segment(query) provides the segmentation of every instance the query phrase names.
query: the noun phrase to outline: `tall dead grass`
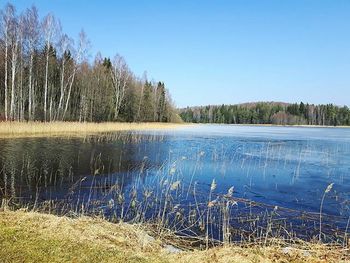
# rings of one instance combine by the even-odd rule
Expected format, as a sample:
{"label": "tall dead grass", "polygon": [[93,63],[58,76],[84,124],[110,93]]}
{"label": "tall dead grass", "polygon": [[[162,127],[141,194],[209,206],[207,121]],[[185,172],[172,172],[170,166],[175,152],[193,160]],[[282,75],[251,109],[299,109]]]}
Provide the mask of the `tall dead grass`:
{"label": "tall dead grass", "polygon": [[66,122],[50,122],[46,123],[42,122],[0,122],[0,138],[23,137],[52,136],[75,136],[105,132],[125,131],[130,130],[130,131],[135,130],[172,129],[185,124],[165,123],[124,123],[116,122],[94,123]]}

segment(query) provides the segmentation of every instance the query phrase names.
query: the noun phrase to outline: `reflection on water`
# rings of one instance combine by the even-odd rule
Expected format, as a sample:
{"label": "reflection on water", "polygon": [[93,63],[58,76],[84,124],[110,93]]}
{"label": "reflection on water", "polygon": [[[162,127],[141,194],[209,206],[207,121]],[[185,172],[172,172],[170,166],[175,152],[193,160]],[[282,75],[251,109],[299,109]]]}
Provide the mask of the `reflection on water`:
{"label": "reflection on water", "polygon": [[279,127],[251,127],[222,125],[199,125],[187,127],[174,131],[150,131],[110,134],[82,139],[76,138],[40,138],[0,139],[0,197],[14,206],[27,206],[59,213],[102,213],[111,219],[137,222],[150,221],[170,227],[182,234],[209,235],[214,238],[224,240],[252,240],[269,236],[298,237],[309,239],[318,235],[320,203],[325,190],[330,183],[335,183],[332,191],[327,193],[322,211],[322,239],[329,241],[341,241],[349,227],[350,205],[350,129],[291,128]]}

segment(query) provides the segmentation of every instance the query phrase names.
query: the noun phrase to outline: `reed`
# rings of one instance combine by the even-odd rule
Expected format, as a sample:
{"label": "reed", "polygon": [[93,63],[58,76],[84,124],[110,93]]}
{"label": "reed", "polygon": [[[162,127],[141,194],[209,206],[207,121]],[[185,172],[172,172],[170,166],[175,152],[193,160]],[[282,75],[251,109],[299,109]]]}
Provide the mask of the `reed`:
{"label": "reed", "polygon": [[[328,193],[332,190],[334,183],[332,183],[328,185],[323,194],[321,201],[320,207],[320,211],[319,228],[319,240],[321,243],[322,239],[322,211],[325,198],[327,193]],[[345,232],[346,234],[347,230],[347,228]]]}
{"label": "reed", "polygon": [[110,122],[100,123],[66,122],[0,122],[0,138],[23,137],[53,136],[83,136],[89,134],[93,134],[105,132],[129,131],[142,130],[167,129],[173,129],[187,124],[163,123],[130,123]]}

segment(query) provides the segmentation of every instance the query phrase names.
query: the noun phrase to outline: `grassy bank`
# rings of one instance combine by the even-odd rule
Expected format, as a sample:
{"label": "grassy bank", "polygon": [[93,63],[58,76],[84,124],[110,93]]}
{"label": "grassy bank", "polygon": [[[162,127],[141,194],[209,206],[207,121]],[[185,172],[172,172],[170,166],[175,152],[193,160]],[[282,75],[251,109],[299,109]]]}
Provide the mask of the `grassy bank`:
{"label": "grassy bank", "polygon": [[244,247],[238,246],[217,247],[204,251],[197,250],[172,253],[160,239],[151,238],[142,225],[131,225],[123,223],[113,224],[98,218],[81,217],[74,219],[30,212],[19,211],[13,212],[4,210],[0,215],[0,256],[1,262],[177,262],[275,262],[350,262],[349,251],[344,249],[307,243],[293,247],[287,247],[280,245],[261,246],[253,245]]}
{"label": "grassy bank", "polygon": [[40,122],[0,122],[0,138],[19,137],[51,136],[83,136],[87,134],[91,134],[105,132],[109,132],[129,130],[163,129],[170,129],[184,124],[164,123],[120,123],[116,122],[96,123],[63,122],[50,122],[46,123]]}

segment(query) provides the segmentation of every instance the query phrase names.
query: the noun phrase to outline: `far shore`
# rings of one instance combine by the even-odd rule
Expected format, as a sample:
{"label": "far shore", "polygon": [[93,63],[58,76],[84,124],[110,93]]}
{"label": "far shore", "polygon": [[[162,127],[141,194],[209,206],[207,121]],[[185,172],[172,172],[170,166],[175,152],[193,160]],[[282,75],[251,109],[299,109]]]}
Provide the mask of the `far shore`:
{"label": "far shore", "polygon": [[240,126],[253,126],[257,127],[261,126],[268,127],[293,127],[312,128],[350,128],[350,126],[338,126],[320,125],[289,125],[271,124],[236,124],[218,123],[189,123],[187,124],[197,125],[195,124],[206,125],[221,125]]}
{"label": "far shore", "polygon": [[106,132],[127,131],[147,130],[166,129],[172,129],[180,127],[184,125],[188,125],[190,124],[178,123],[160,123],[156,122],[140,123],[109,122],[98,123],[78,122],[11,122],[0,122],[0,138],[7,138],[30,137],[53,136],[83,136]]}

